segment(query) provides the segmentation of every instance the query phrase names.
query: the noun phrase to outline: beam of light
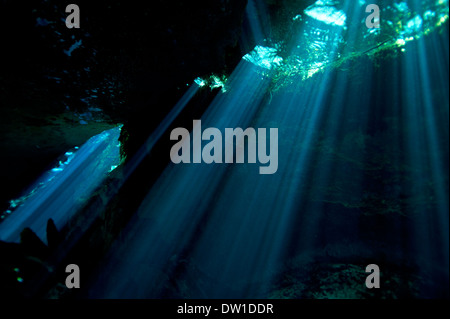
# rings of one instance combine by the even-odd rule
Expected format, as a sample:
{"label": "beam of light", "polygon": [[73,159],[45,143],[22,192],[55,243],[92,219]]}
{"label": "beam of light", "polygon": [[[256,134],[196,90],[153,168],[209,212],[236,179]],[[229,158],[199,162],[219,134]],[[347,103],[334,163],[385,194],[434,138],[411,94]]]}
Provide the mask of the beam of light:
{"label": "beam of light", "polygon": [[[361,257],[400,262],[404,258],[419,262],[411,251],[409,240],[415,235],[418,252],[434,261],[449,258],[442,250],[448,247],[448,184],[438,176],[449,172],[443,159],[448,158],[448,151],[439,149],[436,142],[448,133],[431,108],[435,103],[428,92],[410,96],[398,112],[410,114],[401,120],[412,128],[421,127],[418,131],[411,130],[406,136],[396,135],[386,141],[388,149],[407,143],[410,153],[410,161],[413,167],[431,166],[431,178],[436,185],[435,192],[440,204],[438,213],[421,220],[415,218],[406,243],[402,239],[403,233],[390,234],[395,241],[409,246],[399,253],[380,246],[370,246],[371,241],[383,241],[382,227],[374,229],[375,238],[360,229],[362,215],[371,213],[361,203],[370,199],[372,188],[366,184],[374,180],[364,176],[376,168],[376,155],[365,153],[365,136],[374,132],[371,126],[387,113],[385,108],[373,109],[369,107],[381,106],[385,97],[371,90],[376,83],[371,82],[372,68],[361,70],[365,79],[355,82],[347,72],[338,76],[326,69],[349,48],[361,54],[396,46],[398,39],[403,39],[402,29],[378,43],[357,30],[362,25],[353,22],[360,8],[348,2],[341,10],[346,14],[346,30],[337,23],[325,23],[320,19],[297,31],[291,44],[293,58],[281,61],[279,67],[273,65],[274,50],[260,45],[242,61],[230,77],[227,92],[219,94],[202,117],[202,126],[223,129],[227,127],[278,127],[280,131],[279,171],[273,176],[260,176],[251,164],[229,165],[169,165],[150,191],[119,240],[115,242],[87,294],[92,297],[111,298],[157,298],[165,295],[168,290],[182,290],[182,285],[189,284],[188,296],[204,298],[253,298],[264,297],[278,270],[293,248],[313,258],[318,254],[326,256],[331,245],[344,247],[349,239]],[[411,74],[398,75],[414,93],[420,91],[419,82],[429,89],[425,52],[421,52],[418,69]],[[295,82],[280,87],[277,92],[268,91],[278,70],[289,71],[302,83]],[[419,193],[425,188],[424,170],[416,175]],[[344,259],[349,253],[343,248],[331,252]],[[356,214],[343,209],[354,207],[360,209]],[[306,32],[310,46],[302,47]],[[386,208],[386,213],[380,209],[375,214],[395,214]],[[401,3],[396,10],[408,10],[406,4]],[[420,114],[428,121],[427,126],[421,125]],[[432,243],[442,244],[439,249],[432,249]],[[341,233],[328,233],[335,226]],[[368,38],[364,45],[355,43]],[[294,60],[299,65],[287,65]],[[284,78],[295,78],[288,73]],[[437,228],[436,236],[430,232]],[[345,43],[340,42],[345,33]],[[438,56],[440,62],[446,57]],[[427,255],[425,249],[433,251]],[[422,106],[417,100],[425,101]]]}
{"label": "beam of light", "polygon": [[[449,153],[448,142],[444,144],[443,139],[449,135],[448,82],[448,42],[443,42],[441,38],[433,36],[425,47],[425,42],[418,42],[414,50],[407,50],[404,64],[401,65],[402,78],[408,90],[404,90],[403,98],[405,106],[403,110],[406,114],[408,129],[403,138],[406,150],[407,161],[413,171],[414,181],[407,189],[417,198],[417,210],[412,219],[410,229],[414,237],[414,248],[421,261],[424,273],[429,272],[433,273],[437,276],[443,276],[448,282],[449,260],[449,214],[448,157]],[[446,100],[436,101],[433,92],[447,92]],[[432,202],[433,206],[428,206],[425,202]]]}
{"label": "beam of light", "polygon": [[58,228],[63,227],[91,195],[94,190],[101,184],[108,174],[120,164],[120,147],[119,138],[121,125],[93,137],[78,149],[65,153],[65,160],[60,162],[58,166],[43,175],[32,187],[25,197],[12,201],[8,216],[0,225],[0,240],[11,242],[20,242],[20,232],[27,227],[34,231],[40,239],[46,242],[46,228],[48,220],[52,218]]}

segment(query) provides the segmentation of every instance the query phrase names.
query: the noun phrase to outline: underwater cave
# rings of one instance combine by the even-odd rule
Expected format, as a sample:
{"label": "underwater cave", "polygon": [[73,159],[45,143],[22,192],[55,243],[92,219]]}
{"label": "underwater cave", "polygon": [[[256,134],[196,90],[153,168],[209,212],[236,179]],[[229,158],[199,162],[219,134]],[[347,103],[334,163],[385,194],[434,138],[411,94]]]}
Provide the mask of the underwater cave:
{"label": "underwater cave", "polygon": [[[449,0],[207,0],[191,1],[158,0],[137,4],[119,0],[77,1],[79,26],[68,28],[66,5],[56,0],[0,1],[1,58],[0,65],[0,171],[2,187],[0,194],[0,298],[5,299],[429,299],[449,299]],[[82,282],[76,289],[67,284],[67,265],[78,265]],[[379,266],[381,287],[368,288],[366,266]]]}

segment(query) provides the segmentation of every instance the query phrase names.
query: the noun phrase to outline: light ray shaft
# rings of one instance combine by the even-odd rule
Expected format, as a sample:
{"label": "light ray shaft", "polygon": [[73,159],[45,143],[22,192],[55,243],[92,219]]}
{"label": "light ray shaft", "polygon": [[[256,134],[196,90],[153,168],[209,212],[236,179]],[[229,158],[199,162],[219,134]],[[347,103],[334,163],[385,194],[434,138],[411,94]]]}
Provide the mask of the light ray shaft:
{"label": "light ray shaft", "polygon": [[[408,134],[404,136],[407,147],[407,159],[414,172],[414,183],[409,186],[411,194],[420,199],[431,199],[427,196],[434,197],[435,206],[429,209],[418,200],[418,212],[413,216],[412,227],[412,239],[417,254],[423,262],[423,270],[437,268],[447,269],[447,279],[448,277],[449,242],[448,237],[449,230],[448,173],[448,148],[441,148],[443,138],[448,138],[448,115],[448,101],[441,100],[444,105],[435,103],[430,94],[435,91],[432,86],[441,85],[431,80],[435,75],[429,70],[436,70],[440,68],[439,63],[444,60],[443,56],[436,59],[430,66],[429,52],[425,47],[425,42],[419,42],[416,46],[417,50],[406,52],[406,62],[402,67],[406,85],[410,89],[405,94],[406,107],[405,111],[408,119]],[[445,93],[447,89],[442,86],[437,90]],[[448,84],[448,78],[442,85]],[[430,194],[430,185],[433,189]],[[442,114],[438,118],[437,114]]]}
{"label": "light ray shaft", "polygon": [[39,180],[36,184],[44,183],[45,185],[29,198],[19,207],[15,210],[13,214],[0,224],[0,239],[9,242],[20,242],[20,234],[24,228],[31,228],[42,241],[47,242],[46,233],[47,221],[52,218],[57,228],[62,228],[84,203],[95,189],[100,185],[110,171],[112,166],[117,166],[120,162],[119,142],[120,126],[93,137],[80,148],[66,167],[49,181],[43,181]]}

